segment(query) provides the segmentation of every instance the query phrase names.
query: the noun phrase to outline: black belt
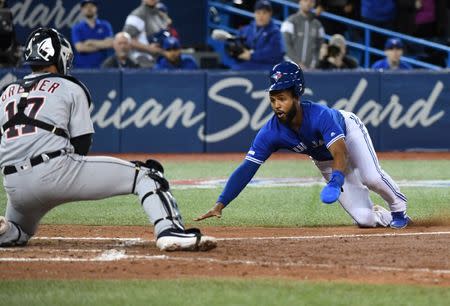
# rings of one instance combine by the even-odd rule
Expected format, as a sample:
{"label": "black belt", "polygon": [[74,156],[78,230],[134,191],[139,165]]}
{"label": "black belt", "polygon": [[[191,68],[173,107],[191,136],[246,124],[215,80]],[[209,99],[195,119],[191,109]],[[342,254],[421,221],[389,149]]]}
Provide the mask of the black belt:
{"label": "black belt", "polygon": [[[64,150],[61,150],[52,152],[48,153],[45,153],[36,157],[30,159],[30,163],[32,167],[33,167],[42,163],[47,160],[60,156],[65,152]],[[3,169],[3,174],[6,175],[12,174],[17,172],[17,170],[16,166],[8,165],[10,166],[5,166]],[[48,159],[45,157],[44,156],[48,156]]]}

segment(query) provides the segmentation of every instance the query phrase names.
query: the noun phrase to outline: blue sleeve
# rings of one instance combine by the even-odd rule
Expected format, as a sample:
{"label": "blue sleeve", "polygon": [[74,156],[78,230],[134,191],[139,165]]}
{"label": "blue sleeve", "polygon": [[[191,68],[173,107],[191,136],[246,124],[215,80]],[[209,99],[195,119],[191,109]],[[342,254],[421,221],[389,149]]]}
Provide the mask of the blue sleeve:
{"label": "blue sleeve", "polygon": [[114,34],[111,24],[107,21],[105,21],[105,27],[106,29],[105,38],[110,38],[114,36]]}
{"label": "blue sleeve", "polygon": [[161,58],[153,68],[155,70],[164,70],[171,69],[170,65],[169,67],[168,61],[164,58]]}
{"label": "blue sleeve", "polygon": [[244,160],[242,164],[233,172],[228,181],[224,189],[219,197],[217,201],[220,202],[226,206],[239,195],[239,194],[246,186],[248,184],[259,168],[260,165],[256,163],[248,161],[249,160]]}
{"label": "blue sleeve", "polygon": [[72,28],[72,44],[75,45],[76,43],[84,41],[84,38],[82,36],[80,24],[78,23],[79,24],[75,24]]}
{"label": "blue sleeve", "polygon": [[400,61],[400,65],[402,69],[413,69],[413,68],[409,63],[402,61]]}
{"label": "blue sleeve", "polygon": [[281,59],[284,54],[284,47],[281,32],[278,30],[272,32],[269,40],[267,43],[265,40],[260,43],[258,43],[253,52],[251,56],[251,60],[261,62],[273,63],[274,59]]}
{"label": "blue sleeve", "polygon": [[197,63],[195,62],[194,58],[188,55],[182,55],[183,63],[182,68],[188,70],[194,70],[198,69]]}
{"label": "blue sleeve", "polygon": [[249,161],[260,165],[264,163],[270,156],[273,152],[278,151],[276,147],[273,143],[272,137],[271,136],[272,134],[270,130],[267,126],[264,126],[258,133],[255,138],[251,146],[251,147],[246,156],[245,159]]}
{"label": "blue sleeve", "polygon": [[194,70],[199,69],[199,68],[197,64],[193,58],[191,58],[189,62],[189,69],[190,69]]}
{"label": "blue sleeve", "polygon": [[345,138],[345,135],[343,129],[339,123],[338,118],[336,113],[337,111],[329,108],[325,108],[318,117],[319,118],[317,126],[322,136],[326,146],[328,148],[336,141],[341,138]]}
{"label": "blue sleeve", "polygon": [[374,69],[383,69],[385,68],[383,64],[383,60],[379,60],[377,61],[373,64],[371,68]]}
{"label": "blue sleeve", "polygon": [[251,24],[246,26],[245,26],[239,29],[237,37],[242,37],[246,39],[246,41],[249,35],[248,32],[250,28]]}

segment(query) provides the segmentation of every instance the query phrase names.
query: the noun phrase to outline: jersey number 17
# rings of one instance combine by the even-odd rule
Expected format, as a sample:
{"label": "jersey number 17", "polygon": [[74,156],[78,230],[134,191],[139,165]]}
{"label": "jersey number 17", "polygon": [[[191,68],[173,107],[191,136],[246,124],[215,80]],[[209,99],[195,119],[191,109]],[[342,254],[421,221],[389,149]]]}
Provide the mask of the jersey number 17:
{"label": "jersey number 17", "polygon": [[[31,134],[36,132],[36,127],[29,125],[24,125],[20,126],[16,126],[9,128],[6,134],[6,138],[9,139],[19,137],[27,134]],[[44,97],[33,97],[28,99],[27,100],[27,110],[31,104],[31,108],[26,115],[31,118],[34,119],[44,103]],[[8,120],[9,120],[15,115],[16,111],[16,101],[12,101],[6,105],[5,110]]]}

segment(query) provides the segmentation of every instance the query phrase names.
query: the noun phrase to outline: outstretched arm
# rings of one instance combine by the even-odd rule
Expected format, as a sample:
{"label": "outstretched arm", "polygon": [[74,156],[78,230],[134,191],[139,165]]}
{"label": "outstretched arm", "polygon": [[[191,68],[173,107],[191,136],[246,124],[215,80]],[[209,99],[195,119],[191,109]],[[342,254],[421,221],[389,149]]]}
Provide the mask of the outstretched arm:
{"label": "outstretched arm", "polygon": [[321,193],[321,201],[327,204],[330,204],[338,200],[341,192],[341,189],[344,183],[345,174],[344,173],[347,166],[347,150],[345,142],[343,138],[336,141],[330,145],[328,149],[333,157],[333,167],[332,175],[329,182],[323,189]]}
{"label": "outstretched arm", "polygon": [[223,191],[214,206],[206,213],[193,220],[198,221],[215,216],[215,217],[221,218],[221,212],[232,200],[236,198],[239,194],[246,186],[248,184],[259,168],[259,164],[246,160],[244,160],[242,164],[233,172],[228,181]]}

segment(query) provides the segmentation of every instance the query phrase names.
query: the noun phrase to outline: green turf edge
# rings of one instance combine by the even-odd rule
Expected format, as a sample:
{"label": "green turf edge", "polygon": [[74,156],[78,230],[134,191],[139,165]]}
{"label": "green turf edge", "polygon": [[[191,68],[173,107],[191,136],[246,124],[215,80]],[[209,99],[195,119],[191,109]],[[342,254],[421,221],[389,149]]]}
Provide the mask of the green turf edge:
{"label": "green turf edge", "polygon": [[210,306],[231,305],[356,305],[360,306],[369,305],[446,305],[450,299],[450,288],[443,287],[410,285],[366,285],[337,282],[318,282],[263,279],[240,280],[236,279],[177,279],[173,280],[88,280],[66,281],[57,280],[27,281],[16,280],[12,281],[0,281],[0,300],[3,305],[115,305],[200,305]]}
{"label": "green turf edge", "polygon": [[[339,226],[352,225],[353,221],[345,212],[339,204],[326,205],[321,203],[319,197],[321,186],[304,187],[256,188],[250,187],[244,190],[240,196],[223,211],[223,216],[220,220],[215,218],[194,223],[193,218],[207,211],[214,203],[221,189],[205,189],[175,190],[174,194],[177,200],[185,222],[188,226],[243,226],[286,227]],[[97,225],[149,225],[147,218],[135,196],[121,196],[99,201],[89,201],[81,203],[65,204],[54,209],[42,220],[42,224],[74,224]],[[409,187],[402,190],[409,198],[408,214],[416,221],[423,221],[450,216],[450,190],[446,188],[417,188]],[[373,201],[378,204],[385,202],[379,197],[373,194]]]}

